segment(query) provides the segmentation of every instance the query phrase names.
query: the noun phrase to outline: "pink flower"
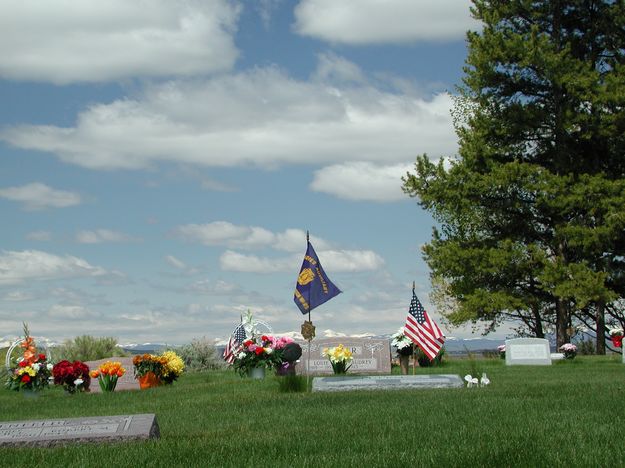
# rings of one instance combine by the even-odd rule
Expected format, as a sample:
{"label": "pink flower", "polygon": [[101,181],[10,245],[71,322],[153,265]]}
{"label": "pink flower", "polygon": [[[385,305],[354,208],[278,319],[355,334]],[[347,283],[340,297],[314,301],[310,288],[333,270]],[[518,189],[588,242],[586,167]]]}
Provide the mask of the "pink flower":
{"label": "pink flower", "polygon": [[248,351],[251,352],[255,352],[258,347],[257,345],[252,343],[247,348]]}

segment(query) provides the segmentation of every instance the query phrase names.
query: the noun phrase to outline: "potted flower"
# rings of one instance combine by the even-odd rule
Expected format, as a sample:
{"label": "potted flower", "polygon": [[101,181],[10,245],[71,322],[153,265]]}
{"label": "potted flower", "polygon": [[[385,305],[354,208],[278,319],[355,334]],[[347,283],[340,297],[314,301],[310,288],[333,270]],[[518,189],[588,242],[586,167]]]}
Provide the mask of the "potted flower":
{"label": "potted flower", "polygon": [[352,352],[341,344],[336,347],[330,348],[326,348],[322,351],[324,356],[328,357],[333,369],[334,374],[346,374],[350,367],[353,359]]}
{"label": "potted flower", "polygon": [[505,359],[506,355],[506,346],[507,345],[503,344],[497,347],[498,352],[501,359]]}
{"label": "potted flower", "polygon": [[166,384],[171,384],[180,377],[182,373],[185,366],[183,360],[173,351],[169,350],[164,352],[160,357],[166,360],[162,367],[161,371],[160,380]]}
{"label": "potted flower", "polygon": [[615,328],[610,329],[610,335],[614,346],[617,347],[622,347],[622,343],[624,332],[623,328],[617,327]]}
{"label": "potted flower", "polygon": [[97,370],[91,371],[90,376],[92,378],[97,378],[102,392],[112,392],[115,390],[118,379],[124,375],[126,371],[121,365],[121,362],[107,361],[101,364]]}
{"label": "potted flower", "polygon": [[248,376],[255,379],[260,379],[264,378],[266,369],[277,368],[282,364],[280,353],[275,351],[276,341],[274,337],[266,335],[259,336],[255,336],[243,342],[239,348],[235,353],[234,357],[233,368],[238,371],[241,376]]}
{"label": "potted flower", "polygon": [[163,368],[168,362],[167,358],[146,353],[142,355],[138,355],[133,358],[134,374],[135,378],[139,380],[140,388],[145,389],[157,386],[161,384],[161,378],[163,374]]}
{"label": "potted flower", "polygon": [[400,327],[397,333],[393,334],[392,337],[391,345],[395,347],[400,362],[400,366],[402,374],[406,375],[408,374],[409,360],[410,357],[413,353],[413,344],[412,340],[405,335],[405,331],[404,327]]}
{"label": "potted flower", "polygon": [[54,384],[63,386],[67,394],[72,394],[83,391],[88,391],[89,389],[91,379],[89,372],[89,367],[81,361],[77,361],[71,362],[66,360],[62,360],[54,365],[52,369],[52,375],[54,379]]}
{"label": "potted flower", "polygon": [[48,382],[53,365],[47,361],[47,356],[43,353],[38,353],[33,339],[29,333],[28,327],[24,322],[24,339],[20,345],[23,350],[23,356],[17,360],[16,365],[8,368],[8,377],[6,383],[6,387],[12,390],[18,391],[22,390],[29,394],[33,394],[38,391],[48,386]]}
{"label": "potted flower", "polygon": [[564,358],[566,359],[570,359],[570,360],[574,359],[577,353],[577,346],[571,343],[567,343],[561,346],[560,346],[559,350],[564,354]]}

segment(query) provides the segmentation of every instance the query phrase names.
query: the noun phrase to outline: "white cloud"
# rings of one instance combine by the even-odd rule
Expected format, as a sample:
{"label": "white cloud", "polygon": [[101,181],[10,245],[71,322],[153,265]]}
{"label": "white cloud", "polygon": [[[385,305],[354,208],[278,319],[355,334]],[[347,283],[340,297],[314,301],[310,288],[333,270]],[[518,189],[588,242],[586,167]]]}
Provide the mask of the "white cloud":
{"label": "white cloud", "polygon": [[211,281],[206,279],[195,282],[186,289],[192,292],[201,294],[218,295],[231,295],[240,292],[240,288],[235,284],[223,280]]}
{"label": "white cloud", "polygon": [[[236,225],[226,221],[217,221],[206,224],[191,224],[179,226],[172,233],[177,237],[189,242],[198,242],[210,246],[224,246],[229,248],[252,249],[266,247],[288,252],[304,252],[306,247],[306,232],[300,229],[289,228],[282,232],[275,233],[261,227]],[[311,241],[317,248],[324,249],[330,248],[330,244],[323,239],[315,236],[310,236]]]}
{"label": "white cloud", "polygon": [[384,166],[363,162],[331,165],[315,171],[313,180],[309,187],[313,190],[326,193],[345,199],[388,202],[407,199],[401,188],[402,184],[401,177],[414,167],[410,164],[400,164],[388,166]]}
{"label": "white cloud", "polygon": [[[220,256],[220,265],[223,270],[256,273],[297,272],[302,262],[302,256],[295,254],[289,257],[274,258],[262,257],[255,255],[250,255],[228,250]],[[335,272],[356,272],[376,270],[384,265],[384,260],[375,252],[367,250],[358,251],[350,250],[331,250],[323,251],[315,250],[321,259],[324,270]]]}
{"label": "white cloud", "polygon": [[355,64],[333,53],[324,53],[318,55],[318,65],[315,73],[315,77],[323,81],[351,82],[362,83],[367,81],[363,71]]}
{"label": "white cloud", "polygon": [[0,285],[8,285],[40,280],[49,280],[69,278],[92,277],[107,275],[107,271],[99,267],[93,266],[83,259],[67,255],[63,257],[36,250],[26,250],[24,251],[3,251],[0,257]]}
{"label": "white cloud", "polygon": [[81,319],[92,318],[97,315],[92,311],[82,306],[76,305],[62,305],[56,304],[51,307],[48,312],[48,315],[53,318],[70,319]]}
{"label": "white cloud", "polygon": [[26,236],[26,239],[30,240],[39,241],[50,241],[52,238],[52,234],[48,231],[31,231],[33,232],[29,232]]}
{"label": "white cloud", "polygon": [[171,82],[147,87],[140,96],[92,106],[79,113],[75,127],[63,128],[54,126],[22,125],[0,129],[0,139],[20,148],[54,153],[65,162],[96,170],[146,168],[161,162],[170,162],[192,166],[223,167],[245,166],[266,168],[286,164],[320,165],[340,162],[367,161],[385,165],[412,162],[417,154],[426,153],[434,157],[453,154],[458,150],[450,113],[452,101],[448,94],[438,94],[427,100],[410,94],[380,90],[370,85],[351,83],[334,86],[319,80],[305,81],[295,80],[276,68],[260,68],[236,75],[223,75],[207,80]]}
{"label": "white cloud", "polygon": [[187,241],[198,242],[210,246],[224,245],[233,248],[254,248],[269,245],[273,242],[275,237],[273,233],[263,228],[258,227],[240,226],[224,221],[217,221],[206,224],[190,224],[177,227],[174,231],[175,235]]}
{"label": "white cloud", "polygon": [[62,208],[77,205],[81,203],[81,199],[80,195],[72,192],[54,189],[42,183],[32,183],[22,186],[0,189],[0,197],[22,203],[25,209],[32,210],[37,210],[47,208]]}
{"label": "white cloud", "polygon": [[170,266],[172,266],[175,268],[183,270],[187,268],[186,264],[172,255],[168,255],[164,257],[166,261]]}
{"label": "white cloud", "polygon": [[47,81],[59,84],[75,82],[100,82],[135,77],[190,76],[231,69],[238,54],[233,39],[239,12],[236,3],[220,0],[205,2],[177,0],[152,0],[135,2],[123,0],[108,0],[104,2],[93,0],[49,0],[42,2],[35,0],[0,0],[0,29],[4,38],[0,43],[0,76],[7,79],[18,80]]}
{"label": "white cloud", "polygon": [[468,29],[477,29],[477,22],[470,17],[470,0],[344,0],[301,0],[294,10],[295,20],[294,28],[299,34],[314,37],[326,41],[358,45],[378,43],[400,43],[422,41],[438,41],[463,40]]}
{"label": "white cloud", "polygon": [[85,244],[95,244],[113,242],[128,242],[137,241],[133,237],[123,233],[106,229],[97,229],[95,230],[84,230],[77,233],[75,238],[77,242]]}

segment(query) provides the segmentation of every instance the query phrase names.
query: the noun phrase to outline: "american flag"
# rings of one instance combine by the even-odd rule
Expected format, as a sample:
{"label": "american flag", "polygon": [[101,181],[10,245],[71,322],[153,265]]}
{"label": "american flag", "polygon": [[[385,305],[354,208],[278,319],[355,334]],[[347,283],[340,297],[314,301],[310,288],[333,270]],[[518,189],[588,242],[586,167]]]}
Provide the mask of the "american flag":
{"label": "american flag", "polygon": [[235,329],[231,335],[223,354],[223,358],[227,363],[232,364],[235,358],[235,353],[247,337],[245,329],[241,322]]}
{"label": "american flag", "polygon": [[405,334],[427,355],[430,360],[434,359],[440,350],[445,340],[445,338],[438,326],[429,316],[418,299],[413,288],[413,294],[405,326]]}

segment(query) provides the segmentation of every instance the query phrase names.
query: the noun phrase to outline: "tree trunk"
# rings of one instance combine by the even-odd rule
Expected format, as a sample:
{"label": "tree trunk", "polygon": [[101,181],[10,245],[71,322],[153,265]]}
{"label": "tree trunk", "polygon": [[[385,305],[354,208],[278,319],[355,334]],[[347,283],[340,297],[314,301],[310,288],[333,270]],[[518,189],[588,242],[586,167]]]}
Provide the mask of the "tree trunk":
{"label": "tree trunk", "polygon": [[569,342],[568,328],[570,323],[570,317],[568,305],[563,299],[557,297],[556,302],[556,348],[558,349],[564,344]]}
{"label": "tree trunk", "polygon": [[596,313],[596,355],[606,355],[605,330],[605,300],[599,300],[596,305],[597,308]]}

